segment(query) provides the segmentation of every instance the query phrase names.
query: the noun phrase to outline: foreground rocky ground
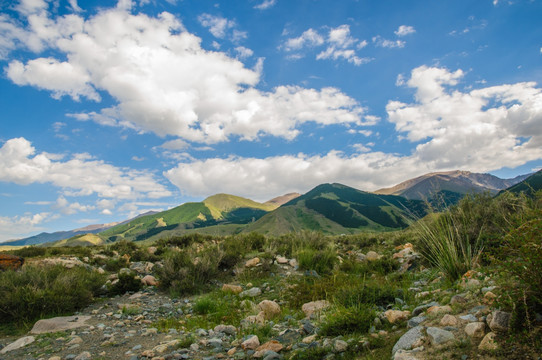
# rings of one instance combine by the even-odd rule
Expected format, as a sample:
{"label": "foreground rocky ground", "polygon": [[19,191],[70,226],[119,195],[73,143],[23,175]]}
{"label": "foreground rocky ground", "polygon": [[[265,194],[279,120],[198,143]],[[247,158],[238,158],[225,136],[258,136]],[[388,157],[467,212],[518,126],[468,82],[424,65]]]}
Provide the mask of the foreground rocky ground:
{"label": "foreground rocky ground", "polygon": [[[268,360],[288,358],[309,359],[394,359],[398,360],[447,359],[498,359],[503,358],[540,359],[542,354],[519,348],[507,355],[502,348],[509,338],[510,314],[499,310],[493,305],[501,290],[489,276],[477,271],[469,271],[456,287],[442,288],[442,277],[418,265],[419,256],[410,244],[405,244],[386,255],[400,264],[398,272],[412,272],[414,281],[407,290],[410,295],[381,307],[377,316],[372,321],[368,333],[327,336],[320,335],[320,324],[328,318],[335,316],[333,306],[324,298],[303,304],[299,309],[287,309],[282,298],[285,289],[294,281],[319,275],[313,271],[300,271],[296,260],[275,256],[269,277],[255,285],[241,277],[229,284],[215,284],[214,296],[207,301],[219,298],[232,303],[231,311],[242,315],[236,324],[224,323],[212,318],[200,296],[174,298],[157,290],[154,270],[162,264],[146,262],[130,262],[130,269],[138,274],[145,286],[140,291],[110,298],[104,298],[72,316],[37,322],[26,336],[0,338],[0,359],[43,359],[48,360],[83,359],[248,359],[257,358]],[[88,266],[89,259],[66,258],[39,260],[43,262],[63,263],[66,267]],[[360,262],[378,261],[382,256],[373,251],[363,254],[359,251],[352,254]],[[258,271],[262,264],[260,258],[249,258],[242,267],[244,272]],[[111,274],[110,282],[118,281],[118,274]]]}

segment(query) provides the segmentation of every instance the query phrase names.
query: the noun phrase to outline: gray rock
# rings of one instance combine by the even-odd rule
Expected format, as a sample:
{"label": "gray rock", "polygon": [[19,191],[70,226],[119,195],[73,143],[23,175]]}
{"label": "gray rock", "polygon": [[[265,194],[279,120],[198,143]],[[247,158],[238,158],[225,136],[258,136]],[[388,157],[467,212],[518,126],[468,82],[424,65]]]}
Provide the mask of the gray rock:
{"label": "gray rock", "polygon": [[87,351],[85,351],[81,353],[76,357],[75,356],[75,360],[90,360],[92,358],[91,354]]}
{"label": "gray rock", "polygon": [[469,314],[465,315],[459,316],[460,319],[464,321],[473,322],[478,322],[478,318],[475,316],[471,314]]}
{"label": "gray rock", "polygon": [[408,328],[413,328],[422,324],[427,318],[424,316],[419,315],[408,320],[407,325]]}
{"label": "gray rock", "polygon": [[454,340],[455,338],[454,334],[452,332],[442,329],[434,327],[428,327],[427,330],[427,336],[428,334],[430,340],[433,345],[439,345]]}
{"label": "gray rock", "polygon": [[264,353],[264,355],[263,360],[278,360],[282,358],[281,355],[271,350],[269,350]]}
{"label": "gray rock", "polygon": [[20,338],[19,339],[3,348],[0,352],[0,354],[4,354],[10,351],[16,350],[34,342],[35,340],[36,339],[32,336],[28,336]]}
{"label": "gray rock", "polygon": [[32,334],[40,334],[44,333],[55,332],[72,329],[73,329],[87,325],[85,324],[92,316],[68,316],[66,317],[57,317],[49,319],[45,319],[37,321],[30,332]]}
{"label": "gray rock", "polygon": [[450,299],[450,304],[463,304],[467,303],[467,301],[465,297],[463,295],[460,294],[452,296],[451,301]]}
{"label": "gray rock", "polygon": [[253,288],[244,291],[239,294],[239,295],[241,298],[248,297],[255,297],[261,294],[262,293],[261,289],[257,287],[253,287]]}
{"label": "gray rock", "polygon": [[216,326],[215,325],[214,332],[227,334],[228,335],[235,335],[237,330],[233,325],[225,325],[221,324]]}
{"label": "gray rock", "polygon": [[501,311],[497,311],[492,312],[490,320],[488,317],[489,328],[490,327],[493,332],[508,332],[511,316],[511,314],[506,312]]}
{"label": "gray rock", "polygon": [[346,342],[342,340],[336,340],[334,343],[334,350],[337,352],[344,352],[347,350],[348,346],[347,342]]}
{"label": "gray rock", "polygon": [[412,311],[412,315],[415,316],[417,316],[422,313],[429,308],[433,306],[439,306],[439,304],[438,303],[433,301],[427,304],[418,306]]}
{"label": "gray rock", "polygon": [[404,333],[394,346],[392,350],[392,356],[399,350],[408,350],[412,349],[412,345],[421,340],[424,336],[422,332],[423,328],[422,326],[417,326]]}
{"label": "gray rock", "polygon": [[212,338],[208,340],[208,344],[213,347],[217,348],[222,346],[223,341],[221,339],[217,338]]}

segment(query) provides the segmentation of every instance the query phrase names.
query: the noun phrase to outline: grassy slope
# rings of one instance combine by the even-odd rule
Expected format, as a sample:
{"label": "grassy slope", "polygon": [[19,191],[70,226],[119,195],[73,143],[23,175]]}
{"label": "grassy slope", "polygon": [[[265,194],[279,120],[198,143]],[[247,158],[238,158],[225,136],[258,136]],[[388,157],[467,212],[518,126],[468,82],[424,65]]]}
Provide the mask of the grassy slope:
{"label": "grassy slope", "polygon": [[98,235],[94,234],[85,234],[83,235],[79,235],[71,238],[58,241],[51,243],[45,245],[53,247],[74,246],[82,246],[105,245],[105,240]]}
{"label": "grassy slope", "polygon": [[508,191],[513,193],[517,193],[524,192],[530,195],[537,191],[542,190],[542,170],[540,170],[523,181],[503,191]]}

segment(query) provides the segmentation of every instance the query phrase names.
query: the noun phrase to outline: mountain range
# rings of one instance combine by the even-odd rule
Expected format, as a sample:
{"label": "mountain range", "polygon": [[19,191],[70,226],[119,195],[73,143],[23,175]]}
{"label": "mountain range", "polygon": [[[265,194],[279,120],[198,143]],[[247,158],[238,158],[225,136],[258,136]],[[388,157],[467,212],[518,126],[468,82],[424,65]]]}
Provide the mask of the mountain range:
{"label": "mountain range", "polygon": [[341,184],[322,184],[304,194],[290,193],[262,203],[237,196],[226,194],[213,195],[200,202],[186,203],[166,211],[145,213],[124,222],[90,226],[74,230],[39,234],[28,238],[2,243],[11,246],[46,244],[56,246],[94,245],[122,240],[137,241],[152,241],[162,237],[176,236],[195,232],[219,235],[249,232],[256,232],[274,236],[302,230],[316,230],[328,234],[347,234],[365,231],[388,231],[407,227],[411,219],[423,216],[426,210],[426,200],[430,203],[453,204],[468,193],[488,192],[495,194],[509,188],[515,191],[530,191],[542,188],[542,171],[531,176],[525,175],[510,179],[501,179],[493,175],[473,173],[466,171],[451,171],[427,174],[401,183],[393,187],[370,192],[361,191]]}

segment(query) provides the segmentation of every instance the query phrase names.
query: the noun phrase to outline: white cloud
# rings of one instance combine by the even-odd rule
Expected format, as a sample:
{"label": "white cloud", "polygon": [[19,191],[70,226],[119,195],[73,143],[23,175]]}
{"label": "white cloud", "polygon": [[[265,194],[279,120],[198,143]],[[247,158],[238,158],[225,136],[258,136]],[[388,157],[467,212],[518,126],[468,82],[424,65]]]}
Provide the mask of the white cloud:
{"label": "white cloud", "polygon": [[170,191],[158,182],[152,174],[125,168],[120,168],[110,165],[98,160],[91,160],[88,154],[77,154],[67,161],[58,161],[56,157],[46,153],[37,154],[29,141],[23,138],[15,138],[7,141],[0,149],[0,181],[10,182],[22,185],[34,183],[49,183],[63,189],[66,196],[86,196],[95,194],[102,198],[127,199],[140,198],[158,198],[172,195]]}
{"label": "white cloud", "polygon": [[248,48],[241,46],[239,46],[234,49],[237,53],[239,58],[242,59],[244,59],[250,57],[254,54],[252,50]]}
{"label": "white cloud", "polygon": [[[103,125],[127,127],[140,132],[150,131],[162,136],[170,135],[192,141],[211,143],[226,141],[234,135],[250,141],[264,134],[292,139],[299,133],[298,127],[305,122],[313,121],[320,124],[334,124],[360,121],[363,110],[356,101],[335,89],[307,89],[296,87],[280,86],[268,92],[257,90],[263,63],[260,59],[254,69],[247,69],[243,63],[220,52],[204,50],[200,45],[201,39],[187,32],[173,15],[165,12],[153,18],[142,14],[135,15],[124,9],[129,8],[129,4],[119,3],[118,8],[101,10],[87,19],[75,14],[52,19],[49,15],[39,15],[45,26],[43,30],[29,29],[42,43],[66,56],[66,61],[52,58],[39,58],[25,62],[11,61],[6,74],[15,82],[48,90],[56,97],[67,95],[75,99],[83,97],[99,101],[99,92],[106,92],[116,101],[116,105],[100,110],[67,115],[80,120],[91,120]],[[233,37],[246,36],[241,32],[236,32],[230,20],[203,15],[202,21],[219,36],[230,32]],[[356,63],[358,59],[345,52],[342,56]],[[337,42],[348,41],[337,36]]]}
{"label": "white cloud", "polygon": [[57,200],[53,207],[53,209],[60,211],[63,215],[72,215],[81,212],[85,212],[90,211],[95,209],[95,207],[91,205],[83,205],[78,202],[74,202],[70,203],[64,196],[59,196]]}
{"label": "white cloud", "polygon": [[309,47],[322,45],[324,42],[324,38],[318,32],[311,28],[302,33],[299,37],[287,39],[283,46],[286,51],[292,51],[301,49],[308,46]]}
{"label": "white cloud", "polygon": [[413,26],[401,25],[394,33],[398,36],[400,37],[408,35],[416,32],[416,31]]}
{"label": "white cloud", "polygon": [[376,36],[372,38],[373,43],[377,46],[385,48],[402,48],[405,46],[406,42],[401,40],[391,40],[385,39],[380,36]]}
{"label": "white cloud", "polygon": [[269,8],[270,8],[276,4],[276,0],[264,0],[262,3],[255,6],[253,7],[256,9],[261,10],[265,10]]}
{"label": "white cloud", "polygon": [[21,238],[34,232],[43,230],[45,229],[39,225],[56,218],[46,211],[38,214],[26,214],[22,216],[6,217],[0,215],[0,242]]}
{"label": "white cloud", "polygon": [[224,39],[229,31],[234,29],[237,26],[235,21],[231,20],[218,16],[214,16],[206,13],[198,16],[198,20],[202,26],[208,28],[212,35],[218,38]]}

